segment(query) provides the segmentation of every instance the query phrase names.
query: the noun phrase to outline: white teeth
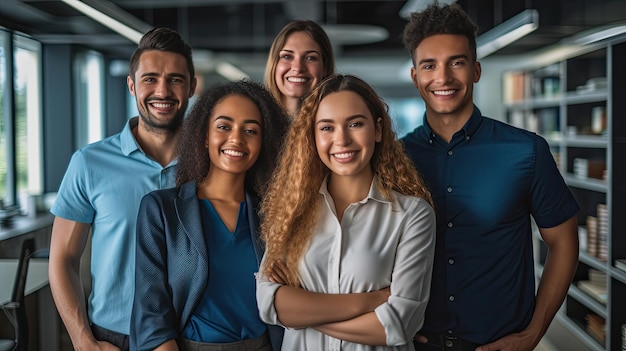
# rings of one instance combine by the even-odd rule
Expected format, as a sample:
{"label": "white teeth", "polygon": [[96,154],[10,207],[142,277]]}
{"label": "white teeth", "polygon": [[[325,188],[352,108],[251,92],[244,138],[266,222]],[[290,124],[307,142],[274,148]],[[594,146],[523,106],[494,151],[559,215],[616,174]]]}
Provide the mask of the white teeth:
{"label": "white teeth", "polygon": [[346,159],[351,157],[356,153],[352,152],[346,152],[344,153],[340,153],[334,154],[334,157],[341,159]]}
{"label": "white teeth", "polygon": [[308,80],[307,78],[295,77],[288,77],[287,80],[291,82],[298,83],[304,83]]}
{"label": "white teeth", "polygon": [[454,94],[455,90],[444,90],[440,91],[434,91],[432,92],[436,95],[439,95],[446,96]]}
{"label": "white teeth", "polygon": [[164,103],[152,103],[152,107],[153,106],[156,108],[168,108],[172,106],[174,104]]}
{"label": "white teeth", "polygon": [[228,155],[240,157],[245,155],[243,154],[245,153],[237,151],[233,150],[223,150],[224,153]]}

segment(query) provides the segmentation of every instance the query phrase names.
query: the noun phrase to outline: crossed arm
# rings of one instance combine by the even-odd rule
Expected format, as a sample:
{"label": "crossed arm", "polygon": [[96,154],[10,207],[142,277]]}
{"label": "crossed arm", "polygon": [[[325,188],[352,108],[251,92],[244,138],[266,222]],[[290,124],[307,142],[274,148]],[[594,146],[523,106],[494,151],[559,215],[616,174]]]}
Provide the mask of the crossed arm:
{"label": "crossed arm", "polygon": [[[390,287],[376,291],[365,293],[337,294],[330,294],[310,292],[300,288],[284,285],[275,292],[275,306],[280,322],[287,327],[296,328],[303,328],[312,327],[323,333],[336,338],[357,343],[373,345],[385,345],[386,334],[382,325],[374,313],[374,309],[388,300],[390,293]],[[270,275],[269,280],[275,283],[283,284],[286,280],[284,272],[286,268],[283,262],[277,262],[273,267],[273,271]]]}

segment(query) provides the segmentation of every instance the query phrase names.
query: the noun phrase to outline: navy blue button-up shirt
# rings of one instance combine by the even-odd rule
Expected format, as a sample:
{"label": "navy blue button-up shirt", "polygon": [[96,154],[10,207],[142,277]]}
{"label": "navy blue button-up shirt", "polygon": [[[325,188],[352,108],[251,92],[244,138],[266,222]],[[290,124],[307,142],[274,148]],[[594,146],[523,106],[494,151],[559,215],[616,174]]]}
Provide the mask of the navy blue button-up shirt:
{"label": "navy blue button-up shirt", "polygon": [[535,302],[535,284],[532,248],[531,215],[539,227],[547,228],[559,225],[576,214],[579,208],[556,166],[546,141],[535,134],[483,116],[475,106],[473,114],[464,127],[447,143],[431,130],[424,115],[424,123],[402,139],[408,152],[432,192],[437,218],[437,239],[431,293],[423,331],[450,334],[481,345],[525,328],[531,320]]}

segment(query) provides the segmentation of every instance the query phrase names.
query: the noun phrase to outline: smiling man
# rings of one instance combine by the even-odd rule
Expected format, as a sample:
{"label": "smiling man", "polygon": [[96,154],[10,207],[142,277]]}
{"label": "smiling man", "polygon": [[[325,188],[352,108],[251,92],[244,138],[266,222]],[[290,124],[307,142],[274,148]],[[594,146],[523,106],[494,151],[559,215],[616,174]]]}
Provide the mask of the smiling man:
{"label": "smiling man", "polygon": [[[476,26],[458,4],[440,6],[436,3],[420,13],[414,13],[405,29],[403,40],[412,58],[411,77],[426,105],[424,124],[403,138],[406,148],[431,190],[436,211],[437,233],[432,285],[423,328],[416,337],[416,350],[532,350],[543,336],[565,297],[577,264],[578,246],[576,213],[578,206],[557,168],[546,141],[539,136],[484,116],[473,102],[473,85],[479,81],[482,69],[476,57]],[[531,216],[537,224],[541,235],[549,250],[547,261],[536,294],[533,260]]]}
{"label": "smiling man", "polygon": [[[174,186],[176,171],[175,147],[189,99],[194,93],[196,82],[190,48],[176,32],[163,28],[155,28],[144,35],[130,61],[128,83],[129,91],[136,99],[139,117],[131,118],[120,133],[81,148],[73,156],[59,189],[57,199],[51,211],[55,216],[51,239],[49,277],[54,300],[76,350],[127,350],[134,290],[136,219],[141,198],[150,191]],[[85,248],[90,231],[92,236],[91,263],[92,290],[86,305],[80,276],[80,258]]]}

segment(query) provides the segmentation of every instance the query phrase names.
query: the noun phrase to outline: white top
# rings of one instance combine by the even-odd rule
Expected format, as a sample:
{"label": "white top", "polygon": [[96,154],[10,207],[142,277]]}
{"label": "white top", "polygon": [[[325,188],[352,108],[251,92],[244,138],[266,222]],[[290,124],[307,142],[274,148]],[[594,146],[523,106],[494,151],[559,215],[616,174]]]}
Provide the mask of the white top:
{"label": "white top", "polygon": [[[387,346],[373,346],[347,342],[325,335],[312,328],[296,329],[286,328],[282,350],[317,351],[351,351],[414,350],[411,339],[422,326],[429,295],[435,243],[435,215],[431,206],[423,199],[392,192],[393,203],[385,199],[372,182],[368,196],[358,203],[350,204],[345,211],[342,222],[338,222],[333,200],[327,190],[326,179],[320,189],[324,202],[320,211],[320,218],[309,247],[304,256],[299,269],[302,287],[309,291],[325,293],[357,293],[374,291],[391,286],[391,295],[387,302],[377,307],[375,312],[386,332]],[[257,274],[257,299],[262,320],[267,323],[280,325],[274,305],[274,295],[280,285],[269,281],[263,274]]]}

